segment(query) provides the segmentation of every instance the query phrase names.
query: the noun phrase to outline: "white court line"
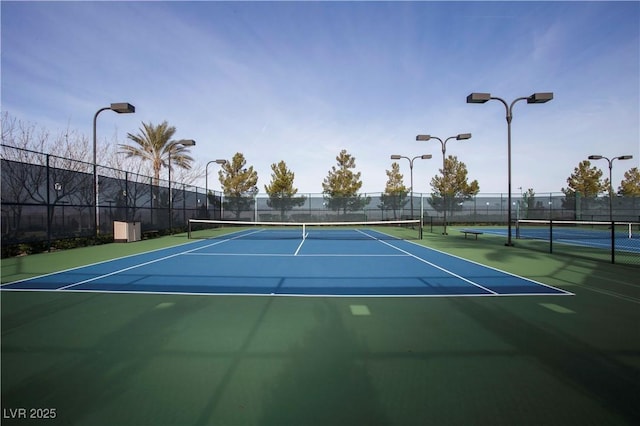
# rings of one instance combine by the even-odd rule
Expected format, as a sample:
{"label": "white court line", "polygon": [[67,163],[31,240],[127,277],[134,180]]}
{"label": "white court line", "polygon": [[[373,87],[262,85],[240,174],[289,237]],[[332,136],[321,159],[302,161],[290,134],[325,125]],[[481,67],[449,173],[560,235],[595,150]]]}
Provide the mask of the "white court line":
{"label": "white court line", "polygon": [[116,258],[92,263],[75,267],[65,269],[44,274],[36,276],[13,281],[0,284],[0,287],[23,282],[37,279],[58,274],[64,273],[98,265],[104,264],[121,260],[129,258],[148,254],[153,253],[158,251],[167,250],[185,245],[189,245],[198,243],[198,241],[191,241],[184,243],[173,246],[163,247],[152,250],[146,252],[136,253]]}
{"label": "white court line", "polygon": [[248,235],[259,232],[261,231],[255,231],[250,233],[249,233],[219,241],[200,247],[166,256],[146,262],[138,264],[102,275],[81,281],[65,286],[56,289],[56,291],[64,290],[80,285],[124,272],[143,266],[151,264],[164,260],[193,252],[202,249],[217,245],[226,242]]}
{"label": "white court line", "polygon": [[[517,275],[513,273],[509,272],[487,265],[471,260],[449,253],[419,244],[415,242],[411,241],[406,242],[413,244],[418,247],[428,250],[430,250],[456,258],[477,265],[511,276],[545,287],[561,292],[561,293],[557,295],[565,295],[574,296],[575,294],[571,292],[528,278]],[[531,295],[530,293],[526,293],[526,295]],[[539,294],[542,295],[548,295],[546,294]]]}
{"label": "white court line", "polygon": [[441,267],[420,257],[402,249],[395,246],[387,242],[377,238],[359,230],[358,231],[365,235],[399,251],[422,262],[453,276],[481,289],[495,295],[500,294],[487,288],[470,280],[463,277],[451,271]]}
{"label": "white court line", "polygon": [[294,254],[294,256],[297,256],[305,241],[308,234],[304,234],[304,235]]}
{"label": "white court line", "polygon": [[[97,290],[72,289],[64,291],[67,293],[118,294],[134,294],[157,295],[201,296],[249,297],[276,297],[299,298],[386,298],[443,298],[476,297],[502,297],[525,296],[530,296],[533,294],[479,294],[475,293],[465,294],[356,294],[328,294],[320,293],[316,294],[298,293],[245,293],[201,292],[154,291],[132,290]],[[7,288],[2,290],[5,292],[30,292],[34,293],[38,292],[47,293],[60,291],[57,289],[17,289]]]}
{"label": "white court line", "polygon": [[[169,292],[159,291],[102,290],[80,289],[70,288],[81,283],[69,285],[66,292],[107,294],[111,293],[134,294],[173,295],[196,296],[234,296],[238,297],[250,296],[283,297],[322,297],[345,298],[349,297],[370,298],[439,298],[462,297],[498,297],[531,296],[531,293],[515,294],[504,294],[492,292],[488,294],[424,294],[420,295],[410,294],[385,294],[381,295],[373,294],[305,294],[285,293],[281,294],[243,293],[207,292],[200,293],[168,291]],[[409,241],[408,242],[422,248],[451,256],[472,263],[510,275],[562,292],[554,295],[574,295],[572,293],[526,278],[466,259]],[[300,256],[395,256],[399,257],[410,256],[428,264],[425,260],[379,239],[369,234],[362,232],[366,236],[374,240],[378,240],[405,254],[375,255],[349,255],[345,254],[339,255],[332,254],[298,255]],[[199,250],[248,235],[242,234],[220,241],[176,254],[195,255],[217,255],[208,253],[195,253]],[[2,291],[25,292],[56,292],[60,289],[19,289],[3,288]],[[119,260],[117,259],[95,263],[98,264]],[[81,267],[68,269],[70,270],[79,269],[90,265],[86,265]],[[123,258],[135,256],[140,254],[134,254]],[[550,294],[538,294],[543,297]],[[436,265],[431,265],[448,272]],[[152,251],[166,250],[165,248]],[[637,299],[631,301],[638,303]],[[237,256],[242,254],[232,254]],[[193,244],[189,242],[184,244]],[[46,274],[51,275],[56,273]],[[112,274],[102,275],[107,276]]]}
{"label": "white court line", "polygon": [[404,254],[332,254],[328,253],[308,254],[274,253],[185,253],[185,255],[192,256],[243,256],[282,257],[357,257],[409,257]]}

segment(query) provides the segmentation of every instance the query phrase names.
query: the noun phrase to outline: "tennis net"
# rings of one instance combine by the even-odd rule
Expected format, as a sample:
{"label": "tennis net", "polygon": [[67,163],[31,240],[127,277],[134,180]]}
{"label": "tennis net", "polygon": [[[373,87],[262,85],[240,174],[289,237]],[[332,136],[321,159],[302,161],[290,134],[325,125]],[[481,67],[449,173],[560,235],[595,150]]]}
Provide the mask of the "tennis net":
{"label": "tennis net", "polygon": [[[522,239],[563,240],[611,239],[612,233],[612,222],[596,221],[565,221],[521,219],[517,221],[516,230],[516,237]],[[623,239],[640,238],[640,223],[628,222],[613,222],[614,235],[616,239]]]}
{"label": "tennis net", "polygon": [[422,226],[420,220],[401,220],[379,221],[349,222],[266,222],[190,219],[188,226],[188,238],[195,239],[230,238],[257,239],[316,239],[339,240],[378,239],[393,239],[414,240],[422,238]]}

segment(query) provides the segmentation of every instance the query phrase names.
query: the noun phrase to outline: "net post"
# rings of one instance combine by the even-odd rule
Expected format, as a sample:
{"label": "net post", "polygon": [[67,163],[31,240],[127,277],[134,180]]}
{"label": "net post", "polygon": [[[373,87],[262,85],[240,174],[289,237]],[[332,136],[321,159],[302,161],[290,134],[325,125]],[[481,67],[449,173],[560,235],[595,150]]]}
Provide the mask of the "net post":
{"label": "net post", "polygon": [[188,239],[191,239],[191,219],[189,219],[188,222],[188,226],[187,233]]}

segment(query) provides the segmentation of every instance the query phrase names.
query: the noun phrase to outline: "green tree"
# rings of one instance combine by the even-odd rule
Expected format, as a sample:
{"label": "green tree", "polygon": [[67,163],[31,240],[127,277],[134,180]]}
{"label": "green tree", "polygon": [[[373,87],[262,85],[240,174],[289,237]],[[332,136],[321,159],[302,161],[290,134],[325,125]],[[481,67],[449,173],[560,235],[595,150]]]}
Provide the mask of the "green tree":
{"label": "green tree", "polygon": [[476,179],[468,184],[468,172],[465,164],[459,161],[456,156],[450,156],[445,159],[444,169],[440,169],[441,174],[433,177],[430,183],[432,190],[432,194],[428,201],[431,206],[438,212],[442,212],[446,209],[451,213],[456,210],[461,210],[461,203],[470,199],[479,193],[479,185]]}
{"label": "green tree", "polygon": [[233,156],[232,160],[222,165],[218,173],[225,198],[223,205],[225,209],[234,212],[238,219],[242,212],[249,210],[253,207],[255,196],[258,192],[257,184],[258,178],[257,173],[252,166],[246,168],[246,160],[243,154],[238,152]]}
{"label": "green tree", "polygon": [[393,219],[397,219],[397,211],[403,208],[410,201],[407,197],[408,191],[403,182],[403,176],[400,172],[400,168],[398,162],[393,162],[391,170],[385,170],[388,178],[384,192],[381,196],[381,202],[377,207],[383,210],[393,210]]}
{"label": "green tree", "polygon": [[626,196],[640,197],[640,171],[637,166],[625,172],[624,177],[618,189],[618,194]]}
{"label": "green tree", "polygon": [[337,166],[333,166],[324,180],[322,184],[327,204],[330,209],[341,212],[346,215],[347,211],[355,211],[363,209],[370,201],[370,197],[364,197],[357,192],[362,188],[361,173],[352,171],[356,167],[355,162],[355,158],[344,149],[336,156]]}
{"label": "green tree", "polygon": [[532,217],[532,213],[534,212],[535,208],[535,193],[533,189],[529,188],[522,196],[522,202],[520,206],[520,210],[522,215],[524,219]]}
{"label": "green tree", "polygon": [[591,200],[596,198],[599,194],[608,192],[609,184],[609,179],[602,179],[603,172],[599,168],[592,166],[590,160],[583,160],[574,170],[572,174],[567,179],[567,188],[560,189],[564,193],[565,197],[562,201],[562,208],[576,211],[576,219],[580,216],[579,211],[582,209],[587,209]]}
{"label": "green tree", "polygon": [[579,163],[578,167],[574,168],[574,172],[567,178],[567,188],[561,188],[562,192],[566,195],[578,193],[585,197],[595,197],[599,194],[608,191],[609,185],[609,180],[605,178],[603,182],[602,178],[603,172],[598,168],[591,165],[590,161],[585,160]]}
{"label": "green tree", "polygon": [[303,196],[296,197],[295,195],[299,190],[293,187],[293,182],[296,174],[290,171],[284,161],[277,162],[271,165],[272,172],[270,185],[265,185],[265,190],[269,196],[267,204],[270,207],[280,211],[280,219],[284,221],[286,212],[290,210],[294,207],[304,205],[306,198]]}
{"label": "green tree", "polygon": [[191,170],[193,159],[189,154],[188,148],[173,141],[172,138],[176,132],[176,128],[168,125],[167,120],[158,125],[143,122],[138,134],[127,133],[127,138],[134,143],[133,145],[121,144],[119,146],[122,152],[128,157],[135,157],[151,162],[154,176],[154,184],[157,185],[160,177],[161,168],[168,167],[169,154],[171,158],[171,165]]}

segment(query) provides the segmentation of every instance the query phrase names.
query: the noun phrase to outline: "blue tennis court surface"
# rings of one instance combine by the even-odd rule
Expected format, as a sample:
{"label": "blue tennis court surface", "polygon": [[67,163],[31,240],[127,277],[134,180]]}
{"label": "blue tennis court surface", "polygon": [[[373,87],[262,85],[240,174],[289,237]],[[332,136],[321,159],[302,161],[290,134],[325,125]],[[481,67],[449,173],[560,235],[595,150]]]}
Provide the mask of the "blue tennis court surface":
{"label": "blue tennis court surface", "polygon": [[[558,226],[553,229],[553,242],[568,245],[579,246],[607,250],[611,251],[611,230],[606,228],[594,230],[595,229],[565,228]],[[635,234],[631,235],[627,230],[622,228],[614,233],[615,239],[615,249],[618,251],[623,251],[631,253],[640,253],[640,238],[634,228]],[[515,229],[512,229],[512,238],[541,240],[549,242],[550,232],[548,227],[531,228],[521,229],[517,236]],[[490,234],[507,237],[508,233],[506,226],[499,228],[482,228],[476,229],[487,234]]]}
{"label": "blue tennis court surface", "polygon": [[208,240],[200,240],[174,247],[122,258],[3,285],[2,290],[74,291],[191,294],[289,295],[304,296],[486,296],[509,295],[571,295],[569,292],[459,258],[407,241],[390,238],[374,230],[354,230],[354,237],[292,238],[269,237],[269,231],[247,230]]}

